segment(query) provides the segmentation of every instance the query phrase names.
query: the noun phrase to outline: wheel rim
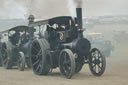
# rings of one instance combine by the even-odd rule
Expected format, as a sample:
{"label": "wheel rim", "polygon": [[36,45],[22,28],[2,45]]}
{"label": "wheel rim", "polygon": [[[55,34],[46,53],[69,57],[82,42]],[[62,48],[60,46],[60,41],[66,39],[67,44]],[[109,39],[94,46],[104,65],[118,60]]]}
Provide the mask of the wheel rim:
{"label": "wheel rim", "polygon": [[[71,51],[68,50],[68,51],[64,51],[61,53],[61,55],[60,55],[60,70],[63,75],[66,76],[67,78],[71,78],[75,71],[75,60],[73,56],[73,54],[71,54]],[[68,51],[69,51],[69,52]],[[69,52],[70,52],[70,53]]]}
{"label": "wheel rim", "polygon": [[42,68],[41,69],[42,65],[42,61],[41,63],[42,59],[42,51],[39,43],[38,42],[34,42],[32,45],[31,50],[31,57],[32,67],[35,73],[39,74],[40,73]]}
{"label": "wheel rim", "polygon": [[94,49],[91,51],[91,55],[89,61],[89,65],[91,70],[93,74],[97,76],[101,76],[104,72],[106,63],[105,60],[105,58],[98,49]]}

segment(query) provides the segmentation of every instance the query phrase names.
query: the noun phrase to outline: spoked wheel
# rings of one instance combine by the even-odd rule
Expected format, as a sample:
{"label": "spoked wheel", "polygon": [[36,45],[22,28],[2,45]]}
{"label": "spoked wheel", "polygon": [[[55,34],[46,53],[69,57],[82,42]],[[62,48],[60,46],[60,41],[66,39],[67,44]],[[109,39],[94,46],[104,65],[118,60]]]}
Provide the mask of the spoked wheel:
{"label": "spoked wheel", "polygon": [[31,61],[32,65],[31,65],[33,70],[35,74],[42,75],[47,75],[50,69],[47,61],[47,52],[45,52],[49,49],[49,45],[48,42],[44,39],[38,39],[40,40],[35,40],[32,42],[30,54],[31,58]]}
{"label": "spoked wheel", "polygon": [[61,72],[66,78],[70,79],[73,75],[75,72],[75,59],[73,54],[71,50],[67,49],[65,49],[61,51],[59,58],[60,58],[59,61],[59,67]]}
{"label": "spoked wheel", "polygon": [[18,58],[17,62],[18,68],[20,71],[24,71],[25,67],[25,57],[23,52],[19,52]]}
{"label": "spoked wheel", "polygon": [[89,58],[89,66],[91,71],[93,75],[97,76],[101,76],[104,72],[106,67],[106,60],[102,53],[97,49],[95,48],[91,50]]}
{"label": "spoked wheel", "polygon": [[11,51],[10,53],[11,50],[9,48],[9,44],[10,43],[6,42],[2,45],[2,57],[1,55],[2,66],[6,68],[7,69],[11,69],[12,67],[12,63],[10,57]]}

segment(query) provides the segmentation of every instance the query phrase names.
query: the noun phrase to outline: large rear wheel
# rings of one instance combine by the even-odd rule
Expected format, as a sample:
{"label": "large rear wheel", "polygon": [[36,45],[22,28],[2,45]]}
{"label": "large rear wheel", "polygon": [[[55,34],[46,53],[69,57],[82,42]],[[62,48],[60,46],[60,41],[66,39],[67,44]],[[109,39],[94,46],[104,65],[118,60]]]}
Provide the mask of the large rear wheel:
{"label": "large rear wheel", "polygon": [[31,62],[32,66],[31,64],[33,70],[35,74],[42,75],[47,75],[48,74],[50,69],[49,58],[48,54],[47,53],[49,52],[47,52],[49,48],[49,44],[48,43],[45,39],[37,39],[39,40],[34,40],[32,43],[31,47],[30,51],[31,49],[30,54],[31,58]]}
{"label": "large rear wheel", "polygon": [[61,51],[59,58],[59,67],[62,74],[63,75],[67,78],[70,79],[73,75],[75,72],[75,58],[71,50],[67,49],[65,49]]}
{"label": "large rear wheel", "polygon": [[91,50],[89,58],[89,67],[93,75],[97,76],[101,76],[104,72],[106,67],[106,61],[104,55],[96,48],[95,48]]}

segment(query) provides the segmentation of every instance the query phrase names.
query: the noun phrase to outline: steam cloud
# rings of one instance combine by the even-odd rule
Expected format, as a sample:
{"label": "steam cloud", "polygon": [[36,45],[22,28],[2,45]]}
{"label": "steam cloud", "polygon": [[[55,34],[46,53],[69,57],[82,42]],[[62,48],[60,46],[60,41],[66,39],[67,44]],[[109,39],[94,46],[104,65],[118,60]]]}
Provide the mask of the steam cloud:
{"label": "steam cloud", "polygon": [[71,16],[74,17],[76,16],[76,8],[82,8],[82,0],[68,0],[68,8]]}
{"label": "steam cloud", "polygon": [[74,0],[68,0],[68,8],[71,16],[74,17],[76,16],[76,12],[75,7],[76,9],[76,2],[75,4]]}
{"label": "steam cloud", "polygon": [[75,0],[76,6],[78,8],[82,8],[82,0]]}

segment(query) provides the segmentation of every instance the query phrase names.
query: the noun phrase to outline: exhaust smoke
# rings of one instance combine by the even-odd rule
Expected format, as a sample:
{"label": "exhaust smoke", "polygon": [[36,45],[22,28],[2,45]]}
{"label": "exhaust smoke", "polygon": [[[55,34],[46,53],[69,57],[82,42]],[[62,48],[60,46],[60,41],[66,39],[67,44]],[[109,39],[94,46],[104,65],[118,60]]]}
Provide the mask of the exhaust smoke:
{"label": "exhaust smoke", "polygon": [[68,0],[68,8],[71,16],[74,17],[76,16],[76,8],[82,8],[82,0]]}
{"label": "exhaust smoke", "polygon": [[76,16],[76,2],[75,4],[74,0],[68,0],[68,8],[71,16],[74,17]]}
{"label": "exhaust smoke", "polygon": [[82,8],[82,0],[74,0],[76,4],[77,9],[78,8]]}

